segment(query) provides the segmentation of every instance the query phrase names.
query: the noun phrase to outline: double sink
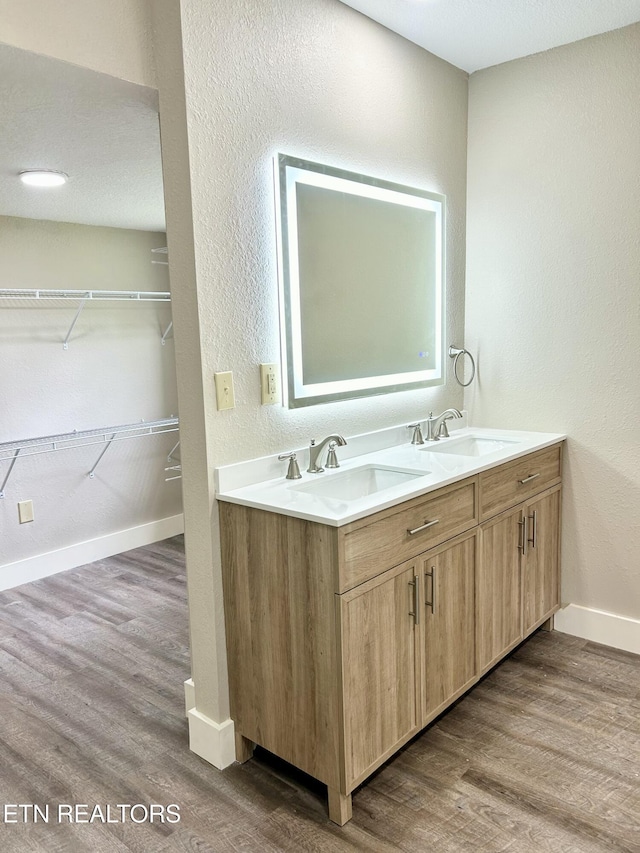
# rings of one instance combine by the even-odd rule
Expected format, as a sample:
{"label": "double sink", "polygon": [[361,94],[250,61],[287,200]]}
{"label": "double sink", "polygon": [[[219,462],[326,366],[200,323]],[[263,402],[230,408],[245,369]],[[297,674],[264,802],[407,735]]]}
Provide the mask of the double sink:
{"label": "double sink", "polygon": [[[289,487],[293,490],[314,495],[318,497],[343,501],[355,501],[431,474],[431,471],[413,469],[406,467],[396,467],[380,464],[366,464],[322,479]],[[468,434],[459,438],[454,437],[422,446],[416,449],[421,453],[445,454],[455,457],[481,457],[519,444],[519,440],[483,435]]]}
{"label": "double sink", "polygon": [[276,455],[237,463],[216,469],[217,499],[333,526],[341,526],[474,475],[562,440],[566,436],[557,434],[471,427],[453,430],[450,437],[413,446],[407,439],[406,427],[403,425],[348,438],[348,448],[337,447],[340,468],[316,474],[306,472],[306,449],[298,450],[302,479],[296,480],[285,479],[286,469]]}

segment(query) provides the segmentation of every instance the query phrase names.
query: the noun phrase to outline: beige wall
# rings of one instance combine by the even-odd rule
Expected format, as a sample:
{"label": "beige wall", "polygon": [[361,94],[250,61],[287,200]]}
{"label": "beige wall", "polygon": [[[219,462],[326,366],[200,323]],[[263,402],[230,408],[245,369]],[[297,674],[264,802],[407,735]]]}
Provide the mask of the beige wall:
{"label": "beige wall", "polygon": [[[0,312],[0,442],[151,420],[177,414],[175,373],[172,341],[161,347],[161,336],[171,317],[168,305],[117,304],[86,306],[73,332],[67,352],[62,345],[78,305],[10,301]],[[177,439],[177,434],[114,442],[91,480],[87,475],[100,455],[101,447],[79,448],[18,460],[0,505],[0,566],[179,514],[181,510],[180,481],[165,483],[165,457]],[[165,235],[0,216],[0,279],[3,288],[168,290],[167,268],[151,264],[150,248],[164,245]],[[30,499],[34,501],[35,523],[18,525],[17,501]],[[0,484],[8,471],[8,462],[0,464]]]}
{"label": "beige wall", "polygon": [[[219,667],[223,644],[217,515],[210,479],[208,501],[190,509],[186,494],[204,488],[207,467],[302,446],[337,429],[347,435],[425,417],[429,410],[462,404],[462,390],[453,385],[289,411],[280,406],[260,407],[258,363],[279,360],[278,304],[272,176],[272,155],[280,151],[439,192],[447,195],[447,341],[463,339],[467,75],[388,31],[335,0],[284,0],[263,5],[241,0],[218,5],[214,16],[202,2],[182,0],[182,31],[194,229],[198,309],[192,305],[176,333],[179,385],[202,363],[204,413],[180,403],[184,449],[191,457],[192,475],[185,478],[185,509],[201,538],[187,535],[193,662],[197,707],[215,719],[228,713],[225,676]],[[171,126],[181,108],[177,94],[163,100],[163,91],[180,71],[171,14],[176,5],[168,1],[156,7],[163,149],[178,142],[179,129]],[[233,370],[237,405],[233,411],[216,412],[213,391],[213,372]],[[181,267],[170,250],[176,319],[180,297],[194,301],[188,257]],[[174,239],[171,208],[181,205],[171,173],[173,166],[165,155],[169,243]],[[207,448],[198,441],[203,415],[206,425]]]}
{"label": "beige wall", "polygon": [[59,3],[46,0],[0,0],[0,42],[69,62],[133,82],[152,87],[156,85],[150,22],[150,9],[148,0],[65,0]]}
{"label": "beige wall", "polygon": [[640,178],[640,25],[633,26],[474,74],[470,79],[466,344],[479,355],[479,382],[465,397],[476,425],[563,431],[569,434],[564,501],[563,601],[640,619],[640,585],[638,581],[640,530],[640,386],[638,360],[640,345]]}

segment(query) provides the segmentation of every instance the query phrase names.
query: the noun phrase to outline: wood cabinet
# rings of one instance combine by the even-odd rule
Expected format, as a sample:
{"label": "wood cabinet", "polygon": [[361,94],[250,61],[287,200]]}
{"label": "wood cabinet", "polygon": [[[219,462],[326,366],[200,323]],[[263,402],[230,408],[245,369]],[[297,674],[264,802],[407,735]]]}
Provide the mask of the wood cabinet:
{"label": "wood cabinet", "polygon": [[522,635],[521,597],[522,593],[519,545],[521,534],[522,509],[517,507],[481,525],[480,544],[481,554],[479,564],[476,595],[477,603],[476,629],[479,672],[484,672],[520,642]]}
{"label": "wood cabinet", "polygon": [[336,540],[340,552],[339,573],[339,591],[343,592],[364,581],[379,574],[382,569],[411,558],[477,525],[479,516],[478,487],[478,477],[472,477],[424,496],[403,503],[387,510],[338,528]]}
{"label": "wood cabinet", "polygon": [[560,601],[560,486],[558,485],[535,498],[508,510],[480,526],[481,556],[478,574],[476,626],[479,674],[485,672],[558,609]]}
{"label": "wood cabinet", "polygon": [[545,620],[558,608],[560,599],[560,486],[527,503],[524,509],[524,519],[526,524],[523,533],[526,538],[526,549],[523,559],[522,571],[523,601],[523,635],[527,634]]}
{"label": "wood cabinet", "polygon": [[504,510],[529,498],[560,482],[562,446],[558,444],[527,455],[484,472],[480,475],[481,507],[481,521],[491,518]]}
{"label": "wood cabinet", "polygon": [[558,608],[560,444],[341,527],[330,526],[229,503],[220,502],[224,596],[231,711],[237,734],[238,760],[248,759],[255,742],[327,784],[330,818],[341,825],[351,817],[351,792],[391,755],[475,683],[484,672]]}
{"label": "wood cabinet", "polygon": [[476,670],[475,643],[475,604],[476,534],[474,530],[390,570],[342,595],[337,596],[338,618],[337,622],[342,656],[342,690],[346,787],[351,791],[404,743],[474,683]]}
{"label": "wood cabinet", "polygon": [[350,785],[364,776],[382,755],[389,755],[414,732],[418,723],[419,703],[417,657],[414,610],[417,567],[415,563],[401,565],[337,598],[342,657],[342,688],[344,721],[345,777]]}
{"label": "wood cabinet", "polygon": [[423,660],[422,697],[422,725],[425,725],[467,689],[475,680],[476,669],[475,648],[475,604],[476,536],[475,531],[452,543],[434,550],[420,560],[424,585],[424,625],[422,638]]}

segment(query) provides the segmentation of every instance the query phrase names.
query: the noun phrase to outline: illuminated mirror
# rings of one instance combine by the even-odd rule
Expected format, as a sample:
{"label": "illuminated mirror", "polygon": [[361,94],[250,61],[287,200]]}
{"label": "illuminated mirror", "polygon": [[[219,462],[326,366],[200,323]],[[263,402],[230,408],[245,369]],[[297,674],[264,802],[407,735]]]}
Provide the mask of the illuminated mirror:
{"label": "illuminated mirror", "polygon": [[440,384],[444,381],[443,324],[444,288],[443,258],[445,197],[432,193],[279,154],[276,165],[279,200],[279,246],[281,298],[281,332],[287,404],[290,408]]}

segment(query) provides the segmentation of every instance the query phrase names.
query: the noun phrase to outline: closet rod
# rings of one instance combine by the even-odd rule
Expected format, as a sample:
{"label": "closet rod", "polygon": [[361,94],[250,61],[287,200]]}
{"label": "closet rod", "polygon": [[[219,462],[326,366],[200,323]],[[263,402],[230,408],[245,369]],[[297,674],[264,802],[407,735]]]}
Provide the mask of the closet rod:
{"label": "closet rod", "polygon": [[4,491],[17,459],[69,449],[104,444],[105,449],[88,475],[93,474],[98,463],[113,441],[177,432],[179,428],[179,419],[174,417],[164,419],[90,430],[78,431],[17,441],[0,443],[0,462],[10,460],[10,466],[0,488],[0,498],[4,498]]}
{"label": "closet rod", "polygon": [[140,291],[128,291],[48,289],[38,289],[0,288],[0,299],[7,300],[82,300],[105,301],[171,302],[171,292]]}

